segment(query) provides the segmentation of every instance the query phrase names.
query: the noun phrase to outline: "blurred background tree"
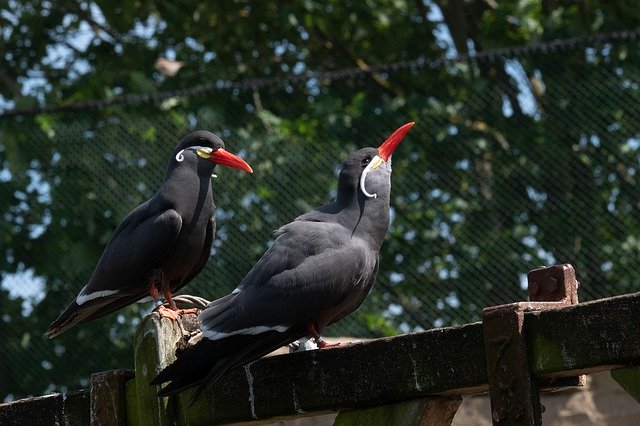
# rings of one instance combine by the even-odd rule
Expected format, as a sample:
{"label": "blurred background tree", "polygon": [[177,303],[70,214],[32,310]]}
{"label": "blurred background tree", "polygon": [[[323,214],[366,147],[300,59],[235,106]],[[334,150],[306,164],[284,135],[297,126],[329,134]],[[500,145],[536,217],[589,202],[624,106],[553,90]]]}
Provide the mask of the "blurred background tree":
{"label": "blurred background tree", "polygon": [[[264,2],[49,1],[5,0],[0,8],[0,50],[5,66],[0,68],[0,161],[1,241],[0,334],[6,338],[0,354],[0,397],[5,399],[87,386],[90,372],[133,365],[131,344],[136,324],[151,307],[141,304],[68,332],[52,342],[42,336],[45,329],[85,283],[112,232],[127,212],[152,194],[161,180],[172,148],[185,133],[201,127],[221,134],[230,150],[242,153],[257,171],[252,177],[222,169],[214,183],[219,228],[210,263],[185,291],[213,298],[231,290],[263,252],[276,228],[335,195],[336,167],[348,152],[363,146],[376,146],[399,125],[414,119],[418,123],[394,156],[392,227],[382,252],[378,284],[361,309],[333,329],[333,334],[380,336],[478,320],[483,306],[524,299],[523,274],[533,267],[558,262],[573,262],[582,282],[581,297],[594,298],[638,290],[639,231],[637,177],[639,140],[637,32],[602,34],[639,28],[640,10],[633,1],[562,1],[416,0]],[[24,114],[6,113],[13,108],[29,111]],[[40,108],[61,107],[56,113]]]}

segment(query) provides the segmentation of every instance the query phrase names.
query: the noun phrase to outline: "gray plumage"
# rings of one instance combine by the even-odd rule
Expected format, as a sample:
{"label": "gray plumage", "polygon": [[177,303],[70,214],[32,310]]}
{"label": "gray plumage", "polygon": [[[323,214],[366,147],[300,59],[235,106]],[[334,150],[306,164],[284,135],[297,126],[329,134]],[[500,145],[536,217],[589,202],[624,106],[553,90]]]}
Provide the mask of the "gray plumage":
{"label": "gray plumage", "polygon": [[244,278],[233,293],[212,302],[199,316],[203,337],[198,343],[183,352],[176,361],[153,379],[152,384],[171,382],[158,393],[162,396],[169,395],[194,386],[200,386],[192,401],[230,369],[247,364],[281,346],[308,335],[318,338],[324,329],[355,310],[363,301],[373,285],[378,271],[378,254],[389,225],[390,174],[391,170],[389,157],[397,144],[411,127],[412,123],[395,136],[393,148],[365,148],[352,153],[341,165],[337,198],[334,202],[302,215],[278,230],[273,244]]}
{"label": "gray plumage", "polygon": [[[212,195],[211,176],[216,164],[215,155],[234,161],[233,155],[225,151],[223,141],[214,134],[204,131],[198,131],[189,134],[178,143],[173,152],[166,171],[164,180],[155,194],[128,214],[112,235],[88,282],[71,304],[49,328],[46,334],[52,338],[73,326],[106,315],[135,302],[150,294],[151,285],[168,297],[193,279],[202,269],[208,260],[215,233],[214,204]],[[237,157],[238,164],[230,166],[250,171],[249,166]]]}

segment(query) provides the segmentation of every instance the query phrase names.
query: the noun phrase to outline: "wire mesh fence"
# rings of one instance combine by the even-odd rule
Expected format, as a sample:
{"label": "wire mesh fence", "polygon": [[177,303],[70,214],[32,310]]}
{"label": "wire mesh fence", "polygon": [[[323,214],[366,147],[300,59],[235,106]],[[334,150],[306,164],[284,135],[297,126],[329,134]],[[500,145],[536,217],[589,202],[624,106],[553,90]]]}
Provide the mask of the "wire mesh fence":
{"label": "wire mesh fence", "polygon": [[0,198],[6,203],[2,219],[4,267],[1,297],[4,305],[0,328],[5,340],[1,362],[0,392],[5,399],[86,385],[90,372],[132,365],[132,338],[137,322],[152,307],[142,304],[78,328],[51,342],[42,336],[48,324],[72,300],[89,277],[112,231],[129,211],[154,193],[162,179],[172,148],[189,130],[206,129],[221,135],[230,151],[241,154],[256,170],[249,176],[230,169],[217,170],[213,183],[218,229],[211,257],[204,271],[183,292],[215,299],[233,289],[269,245],[275,229],[308,210],[329,202],[335,195],[338,165],[348,153],[363,146],[375,146],[400,125],[410,120],[417,123],[393,156],[392,223],[381,253],[381,266],[375,288],[359,310],[328,330],[328,334],[372,337],[477,321],[484,306],[526,299],[525,272],[539,265],[570,262],[576,265],[582,301],[639,290],[640,234],[637,219],[640,207],[640,192],[636,183],[640,148],[639,81],[640,51],[636,31],[564,43],[560,42],[442,62],[418,61],[380,67],[369,72],[351,71],[268,80],[163,95],[146,102],[125,99],[91,108],[3,116],[0,151]]}

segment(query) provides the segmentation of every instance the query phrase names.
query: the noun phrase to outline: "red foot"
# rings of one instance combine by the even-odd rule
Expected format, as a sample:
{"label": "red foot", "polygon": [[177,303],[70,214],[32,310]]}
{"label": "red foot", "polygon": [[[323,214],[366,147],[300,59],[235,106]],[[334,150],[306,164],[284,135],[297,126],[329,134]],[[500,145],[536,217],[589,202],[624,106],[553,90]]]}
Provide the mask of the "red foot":
{"label": "red foot", "polygon": [[159,314],[161,318],[167,318],[171,319],[175,321],[178,319],[179,313],[180,312],[164,307],[166,306],[160,305],[159,307],[154,310]]}
{"label": "red foot", "polygon": [[333,342],[335,343],[328,342],[321,338],[319,339],[321,340],[316,339],[316,342],[319,348],[323,349],[326,348],[336,347],[340,345],[340,342]]}
{"label": "red foot", "polygon": [[188,309],[181,309],[176,312],[180,315],[198,314],[200,311],[199,309],[195,308],[190,308]]}
{"label": "red foot", "polygon": [[335,347],[340,345],[340,343],[332,343],[325,341],[322,337],[317,331],[314,323],[308,325],[308,330],[310,334],[314,339],[319,348],[326,348]]}

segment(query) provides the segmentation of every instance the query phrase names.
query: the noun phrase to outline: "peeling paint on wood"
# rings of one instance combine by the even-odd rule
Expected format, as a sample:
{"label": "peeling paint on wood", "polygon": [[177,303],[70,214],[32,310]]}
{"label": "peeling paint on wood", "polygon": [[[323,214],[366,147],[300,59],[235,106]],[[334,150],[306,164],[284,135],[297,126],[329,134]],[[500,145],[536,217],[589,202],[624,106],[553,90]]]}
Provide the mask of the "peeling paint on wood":
{"label": "peeling paint on wood", "polygon": [[253,387],[253,382],[254,380],[250,370],[252,364],[248,364],[244,366],[248,387],[248,401],[250,406],[251,414],[252,418],[257,419],[258,417],[256,413],[255,406],[255,397]]}

